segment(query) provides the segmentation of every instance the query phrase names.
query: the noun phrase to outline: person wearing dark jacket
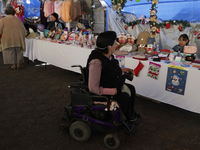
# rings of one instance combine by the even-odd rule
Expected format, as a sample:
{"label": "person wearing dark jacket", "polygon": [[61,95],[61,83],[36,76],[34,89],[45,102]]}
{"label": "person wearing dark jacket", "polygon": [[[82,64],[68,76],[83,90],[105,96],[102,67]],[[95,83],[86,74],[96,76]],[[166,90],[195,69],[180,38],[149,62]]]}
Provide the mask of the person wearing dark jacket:
{"label": "person wearing dark jacket", "polygon": [[57,27],[61,29],[64,29],[64,25],[60,22],[59,22],[58,18],[58,14],[56,13],[52,13],[51,16],[51,20],[48,24],[47,29],[50,30],[54,28],[55,27]]}

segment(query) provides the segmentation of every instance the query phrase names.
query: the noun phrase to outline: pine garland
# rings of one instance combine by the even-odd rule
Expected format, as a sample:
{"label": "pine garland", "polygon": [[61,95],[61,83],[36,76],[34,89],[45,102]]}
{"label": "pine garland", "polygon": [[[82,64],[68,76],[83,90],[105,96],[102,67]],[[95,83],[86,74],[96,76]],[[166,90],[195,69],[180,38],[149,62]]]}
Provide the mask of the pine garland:
{"label": "pine garland", "polygon": [[113,5],[118,5],[116,4],[120,3],[122,8],[123,9],[127,1],[128,0],[113,0],[111,1]]}

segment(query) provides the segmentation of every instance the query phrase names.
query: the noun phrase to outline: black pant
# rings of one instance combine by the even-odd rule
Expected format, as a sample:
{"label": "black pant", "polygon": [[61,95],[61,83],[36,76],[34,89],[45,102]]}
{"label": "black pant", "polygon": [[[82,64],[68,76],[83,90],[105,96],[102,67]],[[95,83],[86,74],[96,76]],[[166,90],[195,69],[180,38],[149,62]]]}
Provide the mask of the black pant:
{"label": "black pant", "polygon": [[131,93],[131,97],[129,97],[128,93],[123,92],[116,95],[114,95],[113,99],[117,101],[119,104],[119,105],[127,120],[131,120],[130,119],[133,114],[134,110],[135,97],[136,93],[135,95],[136,91],[135,93],[135,87],[132,85],[125,83],[126,86],[130,89]]}

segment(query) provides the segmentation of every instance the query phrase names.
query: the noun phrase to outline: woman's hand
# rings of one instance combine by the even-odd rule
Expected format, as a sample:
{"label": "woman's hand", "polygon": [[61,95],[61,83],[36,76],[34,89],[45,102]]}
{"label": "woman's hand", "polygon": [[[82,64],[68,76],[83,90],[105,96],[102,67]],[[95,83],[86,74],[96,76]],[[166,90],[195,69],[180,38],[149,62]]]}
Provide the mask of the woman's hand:
{"label": "woman's hand", "polygon": [[127,68],[127,71],[132,73],[132,76],[135,75],[135,74],[134,70],[133,70],[129,68]]}

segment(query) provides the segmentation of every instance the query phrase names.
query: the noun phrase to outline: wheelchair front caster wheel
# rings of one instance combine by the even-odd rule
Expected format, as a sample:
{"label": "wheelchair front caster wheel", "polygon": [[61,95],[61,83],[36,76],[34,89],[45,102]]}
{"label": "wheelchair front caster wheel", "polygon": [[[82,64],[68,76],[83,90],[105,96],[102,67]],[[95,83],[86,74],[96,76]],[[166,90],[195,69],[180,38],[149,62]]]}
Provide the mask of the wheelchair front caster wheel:
{"label": "wheelchair front caster wheel", "polygon": [[89,125],[86,123],[81,121],[77,121],[75,122],[71,125],[69,130],[71,137],[75,140],[80,142],[84,142],[88,140],[91,134],[91,131]]}
{"label": "wheelchair front caster wheel", "polygon": [[119,139],[116,135],[112,134],[107,134],[104,138],[104,143],[107,148],[113,149],[117,149],[118,148],[120,144],[120,140]]}

